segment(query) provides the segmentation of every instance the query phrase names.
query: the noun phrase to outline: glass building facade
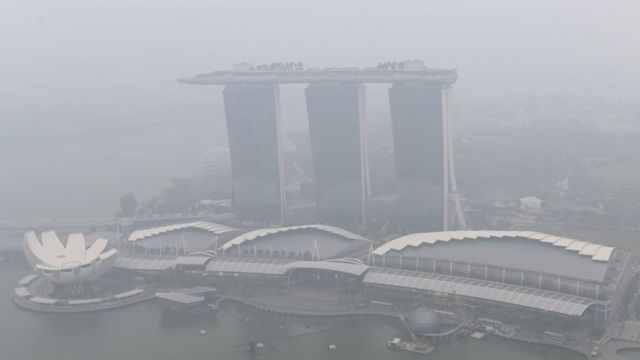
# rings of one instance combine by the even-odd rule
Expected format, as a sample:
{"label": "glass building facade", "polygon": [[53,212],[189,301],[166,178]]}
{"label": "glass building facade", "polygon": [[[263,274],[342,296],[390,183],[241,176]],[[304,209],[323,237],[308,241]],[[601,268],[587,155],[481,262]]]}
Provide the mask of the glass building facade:
{"label": "glass building facade", "polygon": [[317,206],[317,215],[320,222],[353,228],[354,226],[362,223],[364,218],[365,182],[366,175],[365,142],[363,134],[364,90],[363,84],[325,83],[313,83],[306,90],[306,97],[314,171]]}
{"label": "glass building facade", "polygon": [[279,93],[278,86],[274,84],[232,84],[225,87],[223,94],[230,151],[232,175],[232,203],[240,221],[273,222],[281,222],[284,205],[280,140],[279,107]]}
{"label": "glass building facade", "polygon": [[438,231],[443,230],[445,211],[446,184],[445,153],[445,132],[446,110],[443,106],[441,85],[402,83],[397,83],[390,88],[389,93],[398,188],[397,213],[399,226],[407,231]]}

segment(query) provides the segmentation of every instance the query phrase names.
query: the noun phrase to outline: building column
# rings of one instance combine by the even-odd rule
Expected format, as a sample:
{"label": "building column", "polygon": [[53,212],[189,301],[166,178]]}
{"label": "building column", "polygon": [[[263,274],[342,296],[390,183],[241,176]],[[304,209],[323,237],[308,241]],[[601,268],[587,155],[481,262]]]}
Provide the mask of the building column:
{"label": "building column", "polygon": [[369,192],[369,178],[365,129],[365,86],[359,83],[311,83],[306,90],[306,97],[314,172],[318,217],[321,222],[350,228],[355,224],[366,225],[366,202]]}
{"label": "building column", "polygon": [[277,84],[229,84],[223,91],[223,95],[231,160],[232,180],[232,203],[239,220],[262,223],[283,223],[286,207],[284,170],[281,143],[282,139],[279,111],[279,88]]}

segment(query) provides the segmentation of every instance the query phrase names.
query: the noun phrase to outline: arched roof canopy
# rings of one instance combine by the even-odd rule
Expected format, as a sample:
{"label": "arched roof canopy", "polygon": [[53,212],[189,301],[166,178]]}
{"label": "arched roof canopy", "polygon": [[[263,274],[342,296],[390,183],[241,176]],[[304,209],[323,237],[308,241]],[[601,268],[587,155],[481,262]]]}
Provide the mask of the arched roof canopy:
{"label": "arched roof canopy", "polygon": [[133,242],[141,240],[165,233],[188,229],[194,229],[206,231],[214,235],[219,235],[238,230],[224,225],[209,222],[200,221],[196,222],[193,222],[169,225],[146,229],[133,231],[129,236],[128,241]]}
{"label": "arched roof canopy", "polygon": [[573,239],[529,231],[449,231],[447,232],[419,233],[407,235],[390,241],[375,249],[373,254],[379,256],[400,255],[482,265],[550,274],[595,282],[603,282],[615,248]]}
{"label": "arched roof canopy", "polygon": [[373,243],[361,236],[340,228],[326,225],[304,225],[298,226],[261,229],[248,232],[233,239],[223,245],[218,252],[230,254],[235,251],[256,249],[264,253],[273,253],[277,251],[297,253],[301,251],[306,252],[315,260],[321,260],[342,257],[362,246]]}

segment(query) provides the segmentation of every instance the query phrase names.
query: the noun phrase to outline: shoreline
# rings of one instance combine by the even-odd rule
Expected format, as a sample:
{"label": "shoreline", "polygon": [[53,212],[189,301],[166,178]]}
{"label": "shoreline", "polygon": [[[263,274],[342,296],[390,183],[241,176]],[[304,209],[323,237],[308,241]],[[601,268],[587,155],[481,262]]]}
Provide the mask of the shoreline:
{"label": "shoreline", "polygon": [[[216,302],[220,304],[224,302],[237,303],[249,307],[254,310],[287,317],[312,318],[320,318],[324,317],[333,318],[349,316],[358,317],[376,317],[397,320],[402,325],[403,318],[399,313],[380,310],[354,309],[335,311],[314,311],[303,309],[288,309],[259,303],[246,296],[240,295],[231,295],[227,294],[219,297]],[[53,305],[34,303],[13,293],[12,300],[15,305],[22,309],[41,313],[60,314],[97,312],[122,308],[149,301],[155,300],[155,289],[145,289],[143,293],[133,297],[96,304],[51,304]],[[552,347],[576,352],[586,359],[591,359],[590,348],[580,347],[552,342],[521,335],[509,336],[491,333],[490,335],[494,335],[503,339],[519,342]],[[633,348],[634,344],[630,343],[624,343],[621,348],[602,354],[597,357],[604,360],[625,360],[616,351],[625,348]],[[639,349],[640,344],[635,344]]]}

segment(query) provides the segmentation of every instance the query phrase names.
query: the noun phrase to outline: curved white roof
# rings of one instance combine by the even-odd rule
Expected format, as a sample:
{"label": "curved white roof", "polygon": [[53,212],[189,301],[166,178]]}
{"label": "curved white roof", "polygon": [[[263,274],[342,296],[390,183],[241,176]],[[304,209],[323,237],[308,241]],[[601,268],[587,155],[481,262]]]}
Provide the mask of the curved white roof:
{"label": "curved white roof", "polygon": [[187,229],[197,229],[207,231],[215,235],[223,234],[232,231],[236,231],[236,229],[224,225],[208,222],[204,222],[200,221],[198,222],[193,222],[178,224],[164,226],[141,230],[137,230],[131,233],[128,239],[128,241],[134,242],[140,240],[164,233]]}
{"label": "curved white roof", "polygon": [[108,240],[104,239],[99,239],[86,249],[85,237],[80,233],[70,234],[65,247],[54,231],[49,231],[42,233],[40,241],[34,231],[24,234],[23,245],[25,256],[32,267],[49,280],[60,283],[65,283],[94,278],[105,272],[113,263],[118,250],[112,249],[105,252]]}
{"label": "curved white roof", "polygon": [[454,240],[466,240],[485,239],[489,238],[496,239],[509,239],[517,237],[539,242],[562,248],[568,251],[576,252],[580,255],[591,257],[592,260],[602,262],[608,262],[615,248],[598,244],[594,244],[578,240],[529,231],[447,231],[445,232],[417,233],[408,235],[397,238],[386,243],[374,250],[373,254],[381,256],[392,250],[399,251],[403,250],[407,246],[414,247],[418,247],[425,244],[433,244],[437,242],[448,242]]}
{"label": "curved white roof", "polygon": [[361,236],[337,227],[317,224],[318,225],[306,225],[286,227],[270,228],[261,229],[248,232],[241,235],[224,244],[221,249],[225,251],[236,245],[241,245],[246,243],[269,235],[301,230],[308,229],[313,229],[336,235],[346,239],[364,241],[370,242],[370,241]]}

